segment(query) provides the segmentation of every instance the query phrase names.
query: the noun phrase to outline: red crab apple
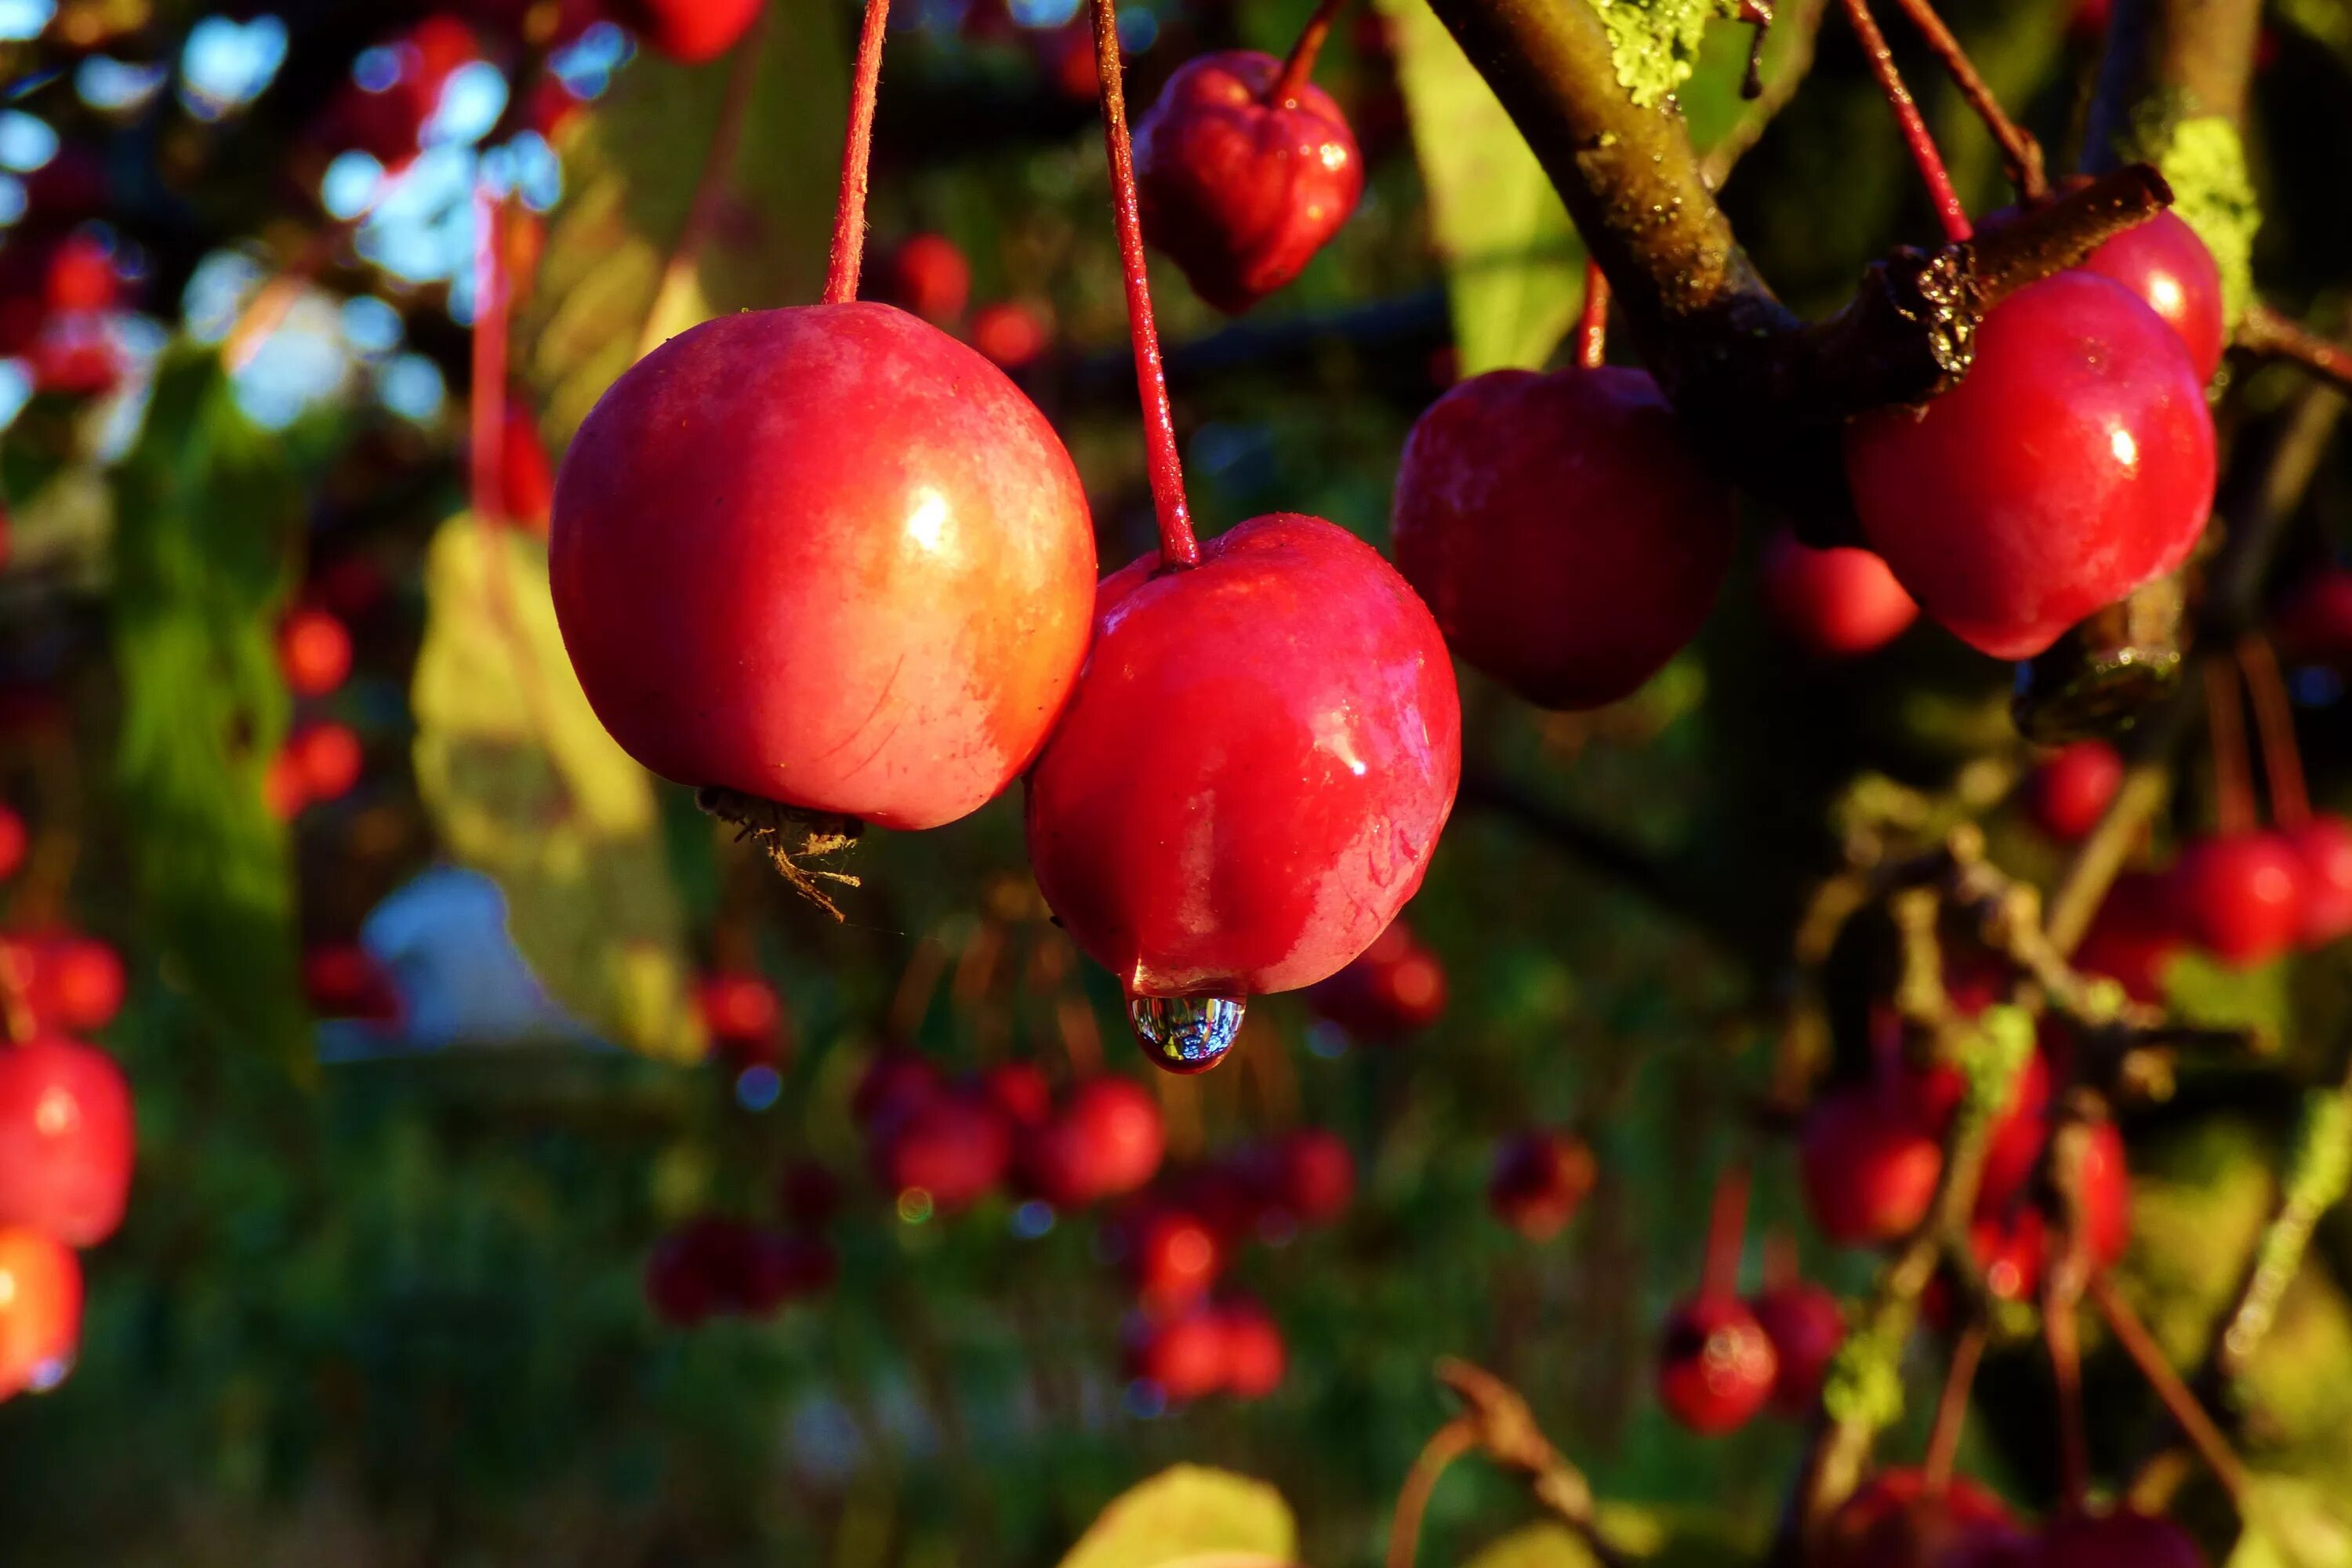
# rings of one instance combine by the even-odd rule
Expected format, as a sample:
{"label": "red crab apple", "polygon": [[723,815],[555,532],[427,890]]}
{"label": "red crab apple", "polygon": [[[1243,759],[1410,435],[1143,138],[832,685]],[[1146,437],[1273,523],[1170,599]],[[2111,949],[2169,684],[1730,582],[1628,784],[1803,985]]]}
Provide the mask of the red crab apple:
{"label": "red crab apple", "polygon": [[2000,658],[2027,658],[2046,649],[2072,624],[2179,563],[2204,530],[2216,471],[2212,425],[2189,352],[2164,321],[2120,284],[2094,274],[2071,270],[2030,285],[1997,305],[1979,324],[1973,366],[1963,381],[1920,407],[1875,410],[1854,418],[1845,430],[1845,468],[1865,537],[1928,613],[1973,647]]}
{"label": "red crab apple", "polygon": [[1343,114],[1326,91],[1303,81],[1274,101],[1284,62],[1255,51],[1222,51],[1192,58],[1174,72],[1134,133],[1134,164],[1141,222],[1149,241],[1173,258],[1199,295],[1222,310],[1237,314],[1292,280],[1353,212],[1363,187],[1362,162]]}
{"label": "red crab apple", "polygon": [[45,1233],[21,1226],[0,1226],[0,1401],[25,1391],[44,1391],[54,1386],[69,1372],[79,1342],[83,1287],[79,1263],[68,1247]]}
{"label": "red crab apple", "polygon": [[2282,954],[2296,942],[2303,926],[2303,859],[2284,835],[2258,831],[2218,836],[2195,841],[2183,850],[2172,872],[2169,893],[2176,920],[2194,942],[2234,967],[2253,967]]}
{"label": "red crab apple", "polygon": [[623,374],[596,405],[565,454],[557,484],[550,554],[554,604],[566,646],[593,708],[625,751],[665,777],[896,828],[932,827],[976,810],[1028,765],[1065,702],[1086,651],[1095,564],[1091,526],[1074,466],[1042,414],[993,366],[969,348],[892,306],[857,302],[724,315],[668,341]]}
{"label": "red crab apple", "polygon": [[981,307],[973,315],[967,332],[971,345],[992,363],[1008,371],[1016,371],[1034,363],[1052,342],[1052,328],[1046,316],[1037,308],[1017,301],[998,301]]}
{"label": "red crab apple", "polygon": [[2064,1513],[2053,1518],[2044,1528],[2029,1560],[2034,1568],[2205,1568],[2207,1559],[2192,1539],[2178,1526],[2166,1520],[2126,1509],[2106,1513]]}
{"label": "red crab apple", "polygon": [[1513,1139],[1499,1150],[1488,1185],[1488,1206],[1497,1218],[1529,1240],[1544,1241],[1557,1235],[1572,1218],[1595,1183],[1598,1163],[1587,1143],[1567,1133],[1534,1131]]}
{"label": "red crab apple", "polygon": [[2109,278],[2135,294],[2174,331],[2189,352],[2200,382],[2210,382],[2221,361],[2226,337],[2222,281],[2213,256],[2187,221],[2167,209],[2102,243],[2076,265],[2083,269]]}
{"label": "red crab apple", "polygon": [[1952,1476],[1940,1491],[1930,1490],[1921,1471],[1909,1468],[1888,1468],[1865,1480],[1831,1517],[1812,1561],[1821,1568],[1990,1568],[2016,1563],[2027,1544],[2008,1510],[1994,1496],[1964,1476]]}
{"label": "red crab apple", "polygon": [[1722,1435],[1743,1426],[1760,1410],[1773,1391],[1777,1370],[1774,1345],[1746,1304],[1729,1296],[1699,1296],[1677,1307],[1667,1318],[1658,1368],[1658,1393],[1669,1414],[1687,1428],[1705,1436]]}
{"label": "red crab apple", "polygon": [[1896,1239],[1913,1230],[1927,1215],[1941,1172],[1941,1152],[1936,1138],[1917,1109],[1877,1084],[1838,1089],[1822,1097],[1807,1118],[1801,1135],[1801,1176],[1809,1211],[1825,1237],[1845,1246],[1867,1245]]}
{"label": "red crab apple", "polygon": [[2172,917],[2169,896],[2164,879],[2151,873],[2134,871],[2121,875],[2099,910],[2074,956],[2078,969],[2117,981],[2134,1001],[2153,1005],[2163,997],[2163,970],[2185,939]]}
{"label": "red crab apple", "polygon": [[352,639],[341,621],[331,613],[315,607],[301,607],[290,613],[279,626],[278,647],[280,667],[289,688],[298,697],[315,698],[326,696],[340,687],[350,673],[352,660]]}
{"label": "red crab apple", "polygon": [[1033,1062],[1011,1061],[993,1064],[980,1074],[976,1081],[982,1096],[994,1106],[1013,1128],[1025,1131],[1044,1126],[1054,1110],[1052,1086],[1043,1068]]}
{"label": "red crab apple", "polygon": [[1363,952],[1336,974],[1312,987],[1307,999],[1314,1009],[1351,1034],[1370,1039],[1387,1040],[1430,1025],[1443,1014],[1447,998],[1446,973],[1437,956],[1423,946],[1401,919],[1391,923]]}
{"label": "red crab apple", "polygon": [[732,47],[754,22],[766,0],[605,0],[608,11],[654,49],[679,62],[692,64],[711,60]]}
{"label": "red crab apple", "polygon": [[1608,367],[1554,372],[1496,371],[1459,384],[1425,411],[1407,437],[1391,511],[1398,567],[1428,603],[1454,652],[1536,704],[1555,709],[1595,708],[1630,694],[1696,635],[1722,584],[1734,550],[1736,517],[1731,491],[1706,472],[1654,380],[1640,370]]}
{"label": "red crab apple", "polygon": [[1135,1321],[1128,1334],[1127,1363],[1130,1376],[1153,1387],[1171,1405],[1188,1404],[1226,1387],[1229,1374],[1229,1334],[1222,1314],[1213,1308],[1198,1304],[1167,1316],[1142,1314]]}
{"label": "red crab apple", "polygon": [[[1971,1247],[1982,1269],[1989,1290],[2008,1300],[2031,1300],[2037,1292],[2053,1238],[2043,1212],[2021,1193],[1998,1207],[1980,1203],[1970,1225]],[[2113,1123],[2100,1122],[2089,1127],[2081,1155],[2079,1180],[2084,1237],[2091,1263],[2102,1268],[2120,1261],[2129,1243],[2129,1183],[2124,1142]]]}
{"label": "red crab apple", "polygon": [[950,1215],[970,1206],[1003,1179],[1011,1161],[1011,1131],[1003,1112],[977,1094],[951,1091],[934,1095],[878,1132],[871,1148],[877,1185],[902,1198],[916,1193],[927,1194],[934,1212]]}
{"label": "red crab apple", "polygon": [[1255,1151],[1245,1167],[1265,1213],[1287,1216],[1294,1224],[1322,1226],[1339,1219],[1352,1200],[1356,1185],[1355,1159],[1344,1141],[1328,1129],[1299,1127]]}
{"label": "red crab apple", "polygon": [[2123,779],[2125,768],[2121,754],[2104,740],[2087,739],[2068,744],[2038,764],[2028,780],[2026,807],[2036,825],[2053,838],[2072,843],[2088,834],[2106,810]]}
{"label": "red crab apple", "polygon": [[1879,556],[1853,546],[1814,549],[1798,541],[1790,528],[1777,531],[1762,550],[1759,567],[1765,606],[1780,628],[1805,649],[1824,658],[1850,658],[1872,652],[1893,641],[1915,621],[1919,608]]}
{"label": "red crab apple", "polygon": [[1058,1111],[1024,1139],[1019,1153],[1020,1173],[1024,1188],[1055,1207],[1074,1207],[1102,1198],[1125,1194],[1143,1187],[1159,1171],[1165,1146],[1165,1129],[1158,1098],[1133,1079],[1106,1074],[1081,1081],[1071,1092]]}
{"label": "red crab apple", "polygon": [[121,958],[109,943],[88,936],[63,934],[35,938],[21,950],[28,965],[25,986],[27,1000],[38,1026],[66,1034],[85,1034],[102,1029],[116,1017],[125,999],[127,981]]}
{"label": "red crab apple", "polygon": [[29,836],[22,817],[5,805],[0,805],[0,880],[13,876],[24,862],[29,847]]}
{"label": "red crab apple", "polygon": [[695,991],[698,1011],[714,1048],[743,1065],[781,1062],[784,1056],[790,1028],[780,996],[763,977],[740,971],[714,971],[698,979]]}
{"label": "red crab apple", "polygon": [[1149,1306],[1163,1308],[1194,1302],[1203,1297],[1223,1266],[1223,1252],[1213,1229],[1202,1218],[1179,1209],[1154,1205],[1138,1215],[1130,1227],[1126,1268],[1141,1300]]}
{"label": "red crab apple", "polygon": [[1297,514],[1255,518],[1203,544],[1196,567],[1162,571],[1154,553],[1106,578],[1097,595],[1096,639],[1076,692],[1028,779],[1029,857],[1047,902],[1082,948],[1120,979],[1147,1052],[1164,1068],[1202,1071],[1231,1048],[1245,995],[1301,988],[1333,973],[1368,947],[1417,889],[1453,802],[1460,764],[1460,708],[1438,628],[1406,584],[1367,544],[1329,522]]}
{"label": "red crab apple", "polygon": [[1281,1384],[1286,1369],[1286,1350],[1278,1325],[1260,1304],[1248,1300],[1234,1300],[1221,1304],[1214,1310],[1225,1337],[1226,1388],[1236,1399],[1254,1400],[1268,1396]]}
{"label": "red crab apple", "polygon": [[125,1077],[110,1058],[93,1047],[50,1037],[0,1050],[0,1225],[33,1226],[75,1247],[90,1247],[112,1234],[122,1217],[132,1171],[134,1133],[131,1100]]}
{"label": "red crab apple", "polygon": [[1809,1281],[1797,1281],[1762,1290],[1748,1305],[1773,1347],[1776,1370],[1769,1399],[1772,1409],[1785,1415],[1801,1416],[1811,1411],[1829,1366],[1845,1335],[1845,1322],[1836,1297],[1825,1288]]}
{"label": "red crab apple", "polygon": [[2352,822],[2333,814],[2321,814],[2293,828],[2282,828],[2280,833],[2300,859],[2303,913],[2300,940],[2306,947],[2327,943],[2352,932]]}
{"label": "red crab apple", "polygon": [[307,949],[303,957],[304,994],[313,1012],[321,1018],[352,1019],[389,1026],[399,1023],[404,1006],[393,976],[375,957],[357,942],[320,942]]}
{"label": "red crab apple", "polygon": [[971,287],[971,267],[955,243],[943,235],[926,233],[912,236],[896,247],[887,259],[881,281],[889,301],[937,325],[946,325],[962,315]]}

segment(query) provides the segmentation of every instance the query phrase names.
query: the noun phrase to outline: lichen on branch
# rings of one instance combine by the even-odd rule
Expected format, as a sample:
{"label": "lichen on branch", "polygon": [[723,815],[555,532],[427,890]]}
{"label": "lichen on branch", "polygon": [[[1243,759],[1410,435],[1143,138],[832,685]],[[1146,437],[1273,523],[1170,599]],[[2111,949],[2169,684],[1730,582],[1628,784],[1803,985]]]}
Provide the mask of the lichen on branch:
{"label": "lichen on branch", "polygon": [[1593,0],[1609,37],[1617,79],[1637,107],[1651,108],[1667,101],[1692,75],[1706,26],[1713,19],[1737,17],[1738,5],[1721,0]]}
{"label": "lichen on branch", "polygon": [[2151,163],[2162,172],[2174,192],[2174,211],[2196,231],[2215,258],[2222,279],[2226,321],[2234,326],[2252,298],[2252,251],[2262,216],[2238,129],[2225,115],[2195,113],[2185,94],[2176,91],[2157,94],[2139,105],[2114,150],[2124,161]]}

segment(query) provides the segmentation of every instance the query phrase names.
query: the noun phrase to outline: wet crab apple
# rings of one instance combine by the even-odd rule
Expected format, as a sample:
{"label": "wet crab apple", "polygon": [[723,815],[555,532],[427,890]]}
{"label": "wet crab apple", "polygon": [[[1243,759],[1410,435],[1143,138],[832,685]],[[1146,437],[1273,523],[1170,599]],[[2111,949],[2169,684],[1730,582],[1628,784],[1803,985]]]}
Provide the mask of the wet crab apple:
{"label": "wet crab apple", "polygon": [[1630,694],[1693,638],[1708,613],[1731,562],[1737,523],[1731,491],[1707,474],[1654,379],[1636,369],[1607,367],[1542,374],[1497,370],[1460,384],[1425,411],[1407,439],[1398,476],[1391,521],[1398,567],[1428,604],[1454,652],[1540,707],[1591,709]]}
{"label": "wet crab apple", "polygon": [[[1202,546],[1198,566],[1160,572],[1156,552],[1106,578],[1098,594],[1096,638],[1076,692],[1028,779],[1029,858],[1047,902],[1082,948],[1122,981],[1142,1035],[1161,1065],[1198,1071],[1229,1047],[1242,996],[1304,987],[1336,972],[1370,944],[1418,888],[1453,802],[1460,767],[1460,708],[1437,626],[1406,584],[1367,544],[1331,523],[1293,513],[1255,518]],[[1161,1026],[1170,1018],[1200,1022],[1194,1033]]]}
{"label": "wet crab apple", "polygon": [[1732,1297],[1701,1295],[1677,1307],[1667,1318],[1658,1365],[1658,1392],[1667,1412],[1685,1426],[1704,1436],[1720,1435],[1741,1427],[1761,1409],[1773,1391],[1777,1370],[1773,1343],[1747,1305]]}
{"label": "wet crab apple", "polygon": [[609,12],[657,52],[683,63],[693,64],[711,60],[732,47],[754,22],[766,0],[605,0]]}
{"label": "wet crab apple", "polygon": [[82,1303],[82,1281],[79,1263],[68,1247],[45,1233],[22,1226],[0,1226],[0,1401],[26,1391],[41,1392],[55,1386],[70,1370],[79,1342]]}
{"label": "wet crab apple", "polygon": [[2214,432],[2189,352],[2165,322],[2117,282],[2074,270],[2035,282],[1996,305],[1979,325],[1973,367],[1962,381],[1920,407],[1875,410],[1850,421],[1844,437],[1846,472],[1865,537],[1928,614],[1979,650],[2001,658],[2027,658],[2046,649],[2071,625],[2179,563],[2205,528],[2215,475]]}
{"label": "wet crab apple", "polygon": [[1893,641],[1916,619],[1918,607],[1879,556],[1850,545],[1816,550],[1800,542],[1790,529],[1782,528],[1765,545],[1759,563],[1765,605],[1780,629],[1806,650],[1824,658],[1850,658],[1872,652]]}
{"label": "wet crab apple", "polygon": [[1304,81],[1273,102],[1284,62],[1255,51],[1223,51],[1199,56],[1176,69],[1134,133],[1134,162],[1140,214],[1146,237],[1173,258],[1201,296],[1220,310],[1237,314],[1292,280],[1353,212],[1363,187],[1362,162],[1344,116],[1326,91]]}
{"label": "wet crab apple", "polygon": [[861,302],[726,315],[669,340],[605,392],[567,451],[558,478],[550,556],[554,604],[567,649],[597,717],[638,762],[671,779],[901,829],[938,826],[976,810],[1028,765],[1061,709],[1085,654],[1094,584],[1092,526],[1070,458],[1036,407],[981,355],[894,307]]}
{"label": "wet crab apple", "polygon": [[2226,340],[2225,312],[2221,278],[2212,254],[2187,222],[2168,209],[2103,242],[2077,264],[2080,268],[2107,277],[2131,291],[2171,328],[2188,350],[2200,383],[2210,381],[2221,360]]}
{"label": "wet crab apple", "polygon": [[2168,890],[2175,919],[2192,942],[2234,967],[2253,967],[2279,956],[2296,942],[2303,926],[2303,859],[2282,834],[2258,831],[2214,836],[2196,841],[2183,850],[2172,872]]}
{"label": "wet crab apple", "polygon": [[123,1074],[109,1056],[92,1047],[60,1038],[45,1038],[0,1050],[0,1225],[29,1226],[76,1247],[92,1247],[112,1234],[122,1218],[132,1172],[135,1137],[131,1093]]}

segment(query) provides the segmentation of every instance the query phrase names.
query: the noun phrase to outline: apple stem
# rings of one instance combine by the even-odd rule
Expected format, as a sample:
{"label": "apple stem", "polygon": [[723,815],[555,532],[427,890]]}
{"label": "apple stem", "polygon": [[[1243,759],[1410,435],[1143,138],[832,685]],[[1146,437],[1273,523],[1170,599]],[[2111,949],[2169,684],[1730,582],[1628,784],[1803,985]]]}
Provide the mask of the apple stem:
{"label": "apple stem", "polygon": [[2084,1507],[2089,1487],[2089,1464],[2082,1392],[2076,1300],[2072,1295],[2062,1294],[2054,1283],[2045,1290],[2042,1313],[2045,1343],[2052,1364],[2059,1425],[2060,1508],[2068,1513],[2079,1513]]}
{"label": "apple stem", "polygon": [[1601,368],[1605,363],[1606,337],[1611,293],[1608,279],[1596,260],[1588,257],[1585,270],[1584,298],[1575,336],[1575,356],[1578,366],[1587,370]]}
{"label": "apple stem", "polygon": [[863,250],[872,133],[889,0],[866,0],[854,73],[849,115],[827,275],[822,298],[826,304],[846,304],[856,297]]}
{"label": "apple stem", "polygon": [[2167,1359],[2164,1351],[2109,1277],[2096,1273],[2088,1281],[2088,1289],[2116,1339],[2194,1447],[2225,1492],[2242,1510],[2248,1495],[2249,1482],[2245,1468],[2212,1417]]}
{"label": "apple stem", "polygon": [[478,238],[474,261],[474,325],[470,356],[469,439],[469,506],[478,521],[493,525],[506,522],[504,465],[509,313],[509,296],[503,254],[505,240],[505,204],[484,185],[477,185]]}
{"label": "apple stem", "polygon": [[2009,179],[2021,196],[2029,203],[2038,202],[2047,194],[2048,184],[2042,151],[2037,140],[2008,116],[1952,31],[1937,12],[1931,0],[1896,0],[1896,4],[1921,35],[2000,148]]}
{"label": "apple stem", "polygon": [[1736,1162],[1719,1176],[1714,1194],[1699,1292],[1705,1298],[1737,1294],[1740,1257],[1743,1250],[1750,1179],[1745,1160]]}
{"label": "apple stem", "polygon": [[1152,311],[1126,111],[1114,0],[1092,0],[1092,17],[1105,138],[1139,391],[1142,405],[1150,479],[1158,520],[1161,569],[1188,568],[1198,563],[1199,551],[1191,523],[1161,355]]}
{"label": "apple stem", "polygon": [[1337,15],[1347,0],[1322,0],[1302,30],[1263,101],[1277,107],[1293,104],[1310,77]]}
{"label": "apple stem", "polygon": [[2235,675],[2226,662],[2215,659],[2205,666],[2205,695],[2215,780],[2217,825],[2222,834],[2235,836],[2252,831],[2255,824],[2251,761]]}
{"label": "apple stem", "polygon": [[2250,695],[2261,744],[2273,820],[2280,827],[2300,827],[2310,819],[2310,805],[2290,704],[2274,652],[2266,637],[2257,632],[2241,642],[2237,656]]}
{"label": "apple stem", "polygon": [[1952,1349],[1947,1377],[1937,1406],[1923,1464],[1922,1489],[1929,1497],[1940,1497],[1948,1489],[1968,1412],[1971,1387],[1988,1338],[1983,1323],[1971,1323],[1962,1331]]}
{"label": "apple stem", "polygon": [[1952,185],[1935,141],[1900,75],[1885,37],[1869,11],[1867,0],[1844,0],[1846,13],[1874,71],[1882,93],[1895,116],[1905,142],[1935,205],[1948,239],[1954,244],[1965,243],[1972,237],[1972,226]]}

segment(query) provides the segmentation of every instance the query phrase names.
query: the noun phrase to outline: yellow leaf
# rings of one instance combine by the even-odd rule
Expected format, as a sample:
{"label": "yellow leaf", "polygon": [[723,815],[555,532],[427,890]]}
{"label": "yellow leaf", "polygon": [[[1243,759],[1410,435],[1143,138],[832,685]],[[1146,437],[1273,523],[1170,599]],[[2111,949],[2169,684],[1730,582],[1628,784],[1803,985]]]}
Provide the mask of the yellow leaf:
{"label": "yellow leaf", "polygon": [[654,781],[611,740],[590,709],[562,646],[549,591],[545,546],[525,533],[458,517],[442,525],[427,558],[427,626],[414,675],[415,768],[421,795],[452,855],[495,879],[507,896],[511,936],[551,996],[604,1037],[658,1058],[695,1059],[706,1043],[688,997],[684,916],[667,863]]}
{"label": "yellow leaf", "polygon": [[1180,1464],[1136,1486],[1110,1504],[1063,1561],[1060,1568],[1282,1568],[1295,1559],[1297,1532],[1292,1514],[1277,1491],[1266,1483],[1209,1468]]}

